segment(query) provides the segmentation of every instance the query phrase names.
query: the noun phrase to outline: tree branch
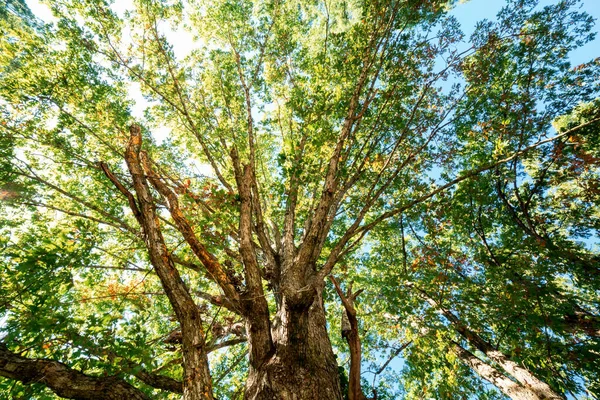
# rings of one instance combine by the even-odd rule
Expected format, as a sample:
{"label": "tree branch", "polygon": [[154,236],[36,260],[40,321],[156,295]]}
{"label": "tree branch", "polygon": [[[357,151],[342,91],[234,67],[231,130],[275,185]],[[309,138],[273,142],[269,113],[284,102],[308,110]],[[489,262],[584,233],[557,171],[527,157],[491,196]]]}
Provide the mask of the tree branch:
{"label": "tree branch", "polygon": [[381,214],[370,222],[352,231],[347,231],[337,243],[332,250],[325,264],[319,273],[319,279],[322,280],[329,274],[339,259],[339,257],[351,238],[357,235],[364,235],[383,221],[401,213],[425,201],[467,179],[474,177],[481,173],[492,169],[498,166],[511,161],[544,144],[552,142],[562,137],[567,136],[580,129],[593,123],[600,121],[600,118],[596,118],[562,133],[547,139],[536,142],[518,151],[507,157],[467,172],[451,181],[394,209],[388,211]]}
{"label": "tree branch", "polygon": [[38,383],[45,385],[60,397],[83,400],[116,400],[120,399],[143,400],[149,399],[143,392],[126,382],[118,376],[98,377],[89,376],[79,371],[75,370],[60,362],[46,359],[29,359],[12,352],[4,344],[0,342],[0,376],[19,381],[25,384]]}
{"label": "tree branch", "polygon": [[239,293],[222,267],[214,255],[213,256],[198,239],[192,227],[182,212],[176,195],[152,169],[148,157],[145,152],[140,152],[140,164],[152,185],[161,195],[167,199],[169,211],[175,223],[178,230],[181,234],[214,281],[222,288],[226,296],[234,303],[239,301]]}
{"label": "tree branch", "polygon": [[142,137],[140,125],[131,125],[130,130],[130,139],[125,152],[125,160],[131,175],[139,206],[141,224],[144,231],[145,240],[151,261],[178,319],[182,329],[183,343],[182,347],[185,367],[184,388],[184,398],[186,393],[200,393],[200,398],[212,400],[212,386],[207,356],[204,346],[205,340],[201,314],[190,293],[173,262],[167,249],[160,227],[156,209],[142,165],[144,153],[141,152]]}
{"label": "tree branch", "polygon": [[[366,397],[362,391],[360,383],[361,377],[361,361],[362,355],[360,338],[358,330],[358,321],[356,317],[356,311],[353,304],[354,301],[363,290],[353,293],[349,287],[347,295],[344,295],[336,279],[330,274],[329,279],[333,284],[338,295],[341,300],[345,310],[342,319],[342,336],[345,337],[350,349],[350,368],[349,381],[348,400],[366,400]],[[344,314],[350,327],[344,327],[345,323]]]}

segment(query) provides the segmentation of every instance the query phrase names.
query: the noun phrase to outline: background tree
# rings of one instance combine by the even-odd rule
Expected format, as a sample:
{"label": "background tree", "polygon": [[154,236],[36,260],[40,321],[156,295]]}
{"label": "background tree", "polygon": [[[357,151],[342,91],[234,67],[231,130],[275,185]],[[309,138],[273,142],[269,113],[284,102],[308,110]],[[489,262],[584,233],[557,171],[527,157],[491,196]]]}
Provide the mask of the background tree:
{"label": "background tree", "polygon": [[[135,1],[125,13],[102,1],[52,1],[56,24],[43,25],[19,2],[12,2],[0,12],[0,116],[2,167],[2,341],[0,365],[4,393],[11,397],[154,398],[338,399],[393,396],[450,398],[477,394],[483,398],[557,399],[569,393],[596,395],[598,339],[598,254],[580,240],[592,242],[598,219],[597,200],[598,72],[598,60],[572,68],[566,57],[571,50],[593,39],[591,17],[577,11],[577,1],[563,1],[540,9],[534,1],[512,1],[499,13],[497,22],[481,21],[469,41],[464,40],[457,21],[447,14],[453,1],[353,2]],[[349,312],[351,361],[338,329],[343,308]],[[183,55],[174,40],[185,31],[194,36],[194,48]],[[398,387],[388,365],[402,353],[405,360]],[[138,87],[147,103],[141,116],[128,93]],[[339,366],[348,368],[348,389],[343,387]]]}

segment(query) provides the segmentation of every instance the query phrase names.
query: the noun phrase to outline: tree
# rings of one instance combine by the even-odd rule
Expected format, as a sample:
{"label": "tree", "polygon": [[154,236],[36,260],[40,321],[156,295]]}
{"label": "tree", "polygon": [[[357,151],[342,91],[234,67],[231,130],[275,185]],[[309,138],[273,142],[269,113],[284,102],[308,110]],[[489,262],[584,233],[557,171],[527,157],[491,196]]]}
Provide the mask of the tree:
{"label": "tree", "polygon": [[[572,68],[566,57],[571,50],[593,39],[593,20],[567,0],[540,9],[532,0],[509,1],[495,22],[481,21],[467,43],[450,11],[455,1],[287,2],[135,0],[126,12],[99,0],[51,2],[56,24],[36,22],[22,2],[11,2],[1,13],[0,81],[2,210],[2,346],[0,353],[1,388],[7,396],[93,399],[182,397],[187,400],[220,398],[291,399],[393,398],[396,389],[408,397],[499,396],[483,379],[514,399],[555,399],[585,391],[597,396],[598,346],[598,254],[577,241],[598,227],[598,126],[598,60]],[[397,389],[381,375],[402,351],[406,363]],[[341,312],[347,319],[342,331],[351,351],[347,389],[340,358],[348,351],[336,329]],[[193,49],[178,48],[179,34],[194,37]],[[373,382],[360,379],[369,364]],[[144,98],[130,99],[138,87]]]}

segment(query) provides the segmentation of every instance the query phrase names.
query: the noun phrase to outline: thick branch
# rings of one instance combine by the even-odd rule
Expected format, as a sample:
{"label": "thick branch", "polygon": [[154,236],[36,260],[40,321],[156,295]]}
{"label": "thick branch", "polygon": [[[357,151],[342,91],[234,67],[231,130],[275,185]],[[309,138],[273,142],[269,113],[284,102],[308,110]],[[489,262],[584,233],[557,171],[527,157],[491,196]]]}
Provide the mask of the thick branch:
{"label": "thick branch", "polygon": [[258,261],[252,242],[252,202],[251,183],[250,181],[252,173],[250,165],[245,165],[242,174],[235,173],[240,195],[240,220],[239,224],[240,236],[240,253],[244,262],[246,278],[246,284],[249,290],[255,295],[263,295],[262,282]]}
{"label": "thick branch", "polygon": [[261,364],[272,352],[274,348],[271,333],[268,305],[264,295],[260,270],[252,241],[252,199],[251,184],[252,168],[249,164],[244,167],[243,173],[236,168],[236,180],[240,195],[240,251],[244,264],[245,277],[249,298],[245,303],[245,308],[248,334],[250,343],[250,363],[256,366]]}
{"label": "thick branch", "polygon": [[125,159],[131,175],[139,206],[140,217],[151,262],[158,276],[181,325],[183,340],[183,355],[185,367],[184,388],[184,395],[186,399],[209,400],[213,399],[207,356],[204,346],[205,339],[203,330],[201,314],[172,260],[168,251],[160,228],[159,221],[147,181],[141,163],[141,146],[142,142],[141,129],[138,125],[131,125],[130,130],[130,139],[125,154]]}
{"label": "thick branch", "polygon": [[23,357],[8,350],[4,344],[0,344],[0,376],[19,381],[25,384],[38,383],[45,385],[60,397],[83,400],[119,400],[123,399],[144,400],[149,399],[143,392],[116,376],[100,377],[93,377],[73,369],[60,362],[46,359],[31,359]]}
{"label": "thick branch", "polygon": [[111,171],[106,163],[100,161],[99,165],[104,173],[115,186],[127,199],[130,207],[136,219],[141,223],[141,214],[138,207],[134,197],[132,193],[127,189]]}
{"label": "thick branch", "polygon": [[158,389],[181,394],[183,393],[183,386],[182,382],[172,378],[158,374],[149,372],[144,369],[142,369],[135,373],[136,378],[143,382],[147,385],[152,387]]}
{"label": "thick branch", "polygon": [[159,193],[167,199],[169,211],[178,229],[194,253],[204,266],[212,278],[223,290],[226,296],[233,302],[239,301],[239,293],[214,255],[213,256],[198,239],[192,227],[182,212],[176,195],[162,180],[152,169],[147,156],[144,152],[140,152],[140,163],[143,168],[143,172],[147,175],[149,180]]}

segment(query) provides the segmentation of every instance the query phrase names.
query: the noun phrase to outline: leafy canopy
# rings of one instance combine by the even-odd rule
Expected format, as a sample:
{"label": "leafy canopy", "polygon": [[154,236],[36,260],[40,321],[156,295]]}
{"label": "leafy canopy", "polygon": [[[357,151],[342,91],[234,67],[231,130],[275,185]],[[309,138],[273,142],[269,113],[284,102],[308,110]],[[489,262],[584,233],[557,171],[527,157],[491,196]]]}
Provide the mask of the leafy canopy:
{"label": "leafy canopy", "polygon": [[[261,264],[268,260],[267,242],[280,252],[281,234],[287,231],[296,247],[310,249],[315,272],[332,273],[366,290],[357,303],[363,343],[363,385],[377,390],[380,398],[501,398],[499,394],[451,351],[453,340],[470,347],[440,310],[451,310],[463,323],[562,394],[599,396],[600,309],[597,233],[600,226],[599,147],[598,59],[573,67],[567,54],[594,38],[592,18],[577,10],[577,0],[558,1],[541,9],[533,0],[510,0],[495,21],[481,21],[470,38],[465,38],[456,19],[448,14],[454,1],[331,1],[133,0],[128,8],[98,0],[48,2],[56,19],[52,24],[37,20],[22,1],[12,0],[0,6],[0,249],[0,327],[3,341],[14,351],[31,357],[52,358],[91,375],[119,375],[155,398],[179,398],[138,379],[143,370],[182,380],[180,348],[169,339],[178,326],[163,289],[150,264],[134,214],[103,172],[101,161],[122,181],[130,181],[123,155],[130,124],[141,124],[144,148],[162,179],[177,193],[184,214],[208,250],[227,267],[227,274],[240,289],[246,285],[238,251],[240,196],[236,184],[236,166],[252,165],[255,173],[254,247]],[[239,330],[239,317],[206,298],[222,295],[217,285],[204,273],[173,223],[164,199],[154,192],[166,244],[204,316],[216,397],[237,399],[244,389],[247,347]],[[347,367],[347,348],[338,333],[340,305],[331,286],[324,293],[331,339],[341,367]],[[0,394],[8,398],[56,398],[48,389],[2,379]],[[270,309],[274,312],[278,290],[263,267],[263,280]],[[333,199],[324,219],[315,220],[321,198],[330,195]],[[307,237],[314,223],[326,226],[321,236]],[[333,167],[336,191],[329,193],[326,178]],[[285,225],[290,211],[295,214],[291,229]]]}

